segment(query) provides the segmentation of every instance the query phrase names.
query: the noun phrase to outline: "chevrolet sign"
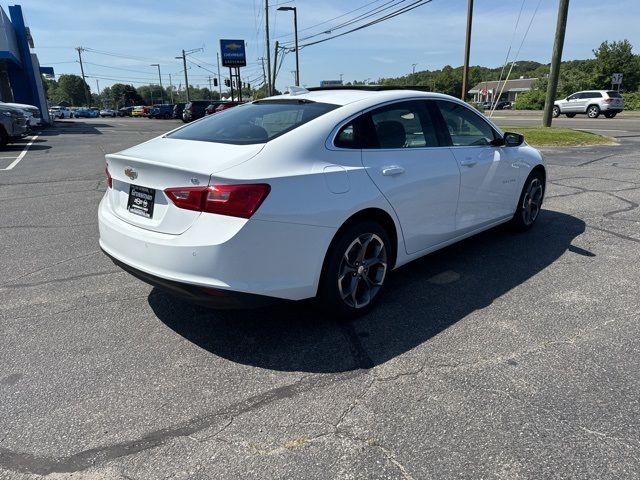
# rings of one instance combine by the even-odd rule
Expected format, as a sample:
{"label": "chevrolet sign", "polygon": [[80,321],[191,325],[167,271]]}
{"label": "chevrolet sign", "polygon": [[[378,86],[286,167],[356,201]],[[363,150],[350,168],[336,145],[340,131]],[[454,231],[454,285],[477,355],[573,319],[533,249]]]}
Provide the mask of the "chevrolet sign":
{"label": "chevrolet sign", "polygon": [[222,60],[222,66],[227,67],[242,67],[246,66],[245,44],[244,40],[228,40],[220,39],[220,48]]}

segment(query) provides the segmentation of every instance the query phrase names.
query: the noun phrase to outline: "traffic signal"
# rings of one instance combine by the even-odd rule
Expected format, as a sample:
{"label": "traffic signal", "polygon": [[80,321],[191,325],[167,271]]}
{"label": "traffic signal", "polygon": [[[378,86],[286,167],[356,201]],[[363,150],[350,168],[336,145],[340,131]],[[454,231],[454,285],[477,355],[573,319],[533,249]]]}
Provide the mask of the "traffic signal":
{"label": "traffic signal", "polygon": [[213,85],[217,87],[218,85],[218,80],[219,79],[215,78],[213,80]]}
{"label": "traffic signal", "polygon": [[225,79],[224,82],[226,87],[230,87],[231,85],[230,81],[229,79]]}

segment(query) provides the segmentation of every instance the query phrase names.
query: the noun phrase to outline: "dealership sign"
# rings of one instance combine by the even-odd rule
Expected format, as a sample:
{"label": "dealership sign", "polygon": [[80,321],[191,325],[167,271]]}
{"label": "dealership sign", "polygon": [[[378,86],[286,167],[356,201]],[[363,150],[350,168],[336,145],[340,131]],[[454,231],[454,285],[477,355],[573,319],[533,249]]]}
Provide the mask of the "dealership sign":
{"label": "dealership sign", "polygon": [[220,46],[222,61],[222,65],[225,67],[242,67],[246,66],[245,44],[243,40],[228,40],[220,39]]}

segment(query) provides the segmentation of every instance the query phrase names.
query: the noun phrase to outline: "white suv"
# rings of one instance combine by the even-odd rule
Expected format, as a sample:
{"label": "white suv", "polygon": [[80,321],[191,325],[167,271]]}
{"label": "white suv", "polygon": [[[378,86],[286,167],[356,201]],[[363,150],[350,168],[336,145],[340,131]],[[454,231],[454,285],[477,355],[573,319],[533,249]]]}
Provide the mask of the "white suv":
{"label": "white suv", "polygon": [[578,114],[586,114],[590,118],[596,118],[602,113],[607,118],[612,118],[624,109],[624,100],[619,92],[611,90],[593,90],[577,92],[564,99],[555,101],[553,109],[553,118],[557,117],[561,114],[566,114],[567,117],[571,118]]}
{"label": "white suv", "polygon": [[73,118],[73,114],[69,108],[64,106],[53,106],[49,108],[49,115],[55,119],[62,119]]}

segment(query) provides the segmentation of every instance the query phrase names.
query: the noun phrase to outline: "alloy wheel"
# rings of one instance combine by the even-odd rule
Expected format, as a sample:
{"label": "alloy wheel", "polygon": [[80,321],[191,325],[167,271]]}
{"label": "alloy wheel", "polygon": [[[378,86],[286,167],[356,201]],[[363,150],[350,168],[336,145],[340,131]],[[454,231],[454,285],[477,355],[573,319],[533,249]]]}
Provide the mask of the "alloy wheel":
{"label": "alloy wheel", "polygon": [[600,109],[596,106],[592,106],[588,108],[587,114],[589,118],[596,118],[598,117],[600,113]]}
{"label": "alloy wheel", "polygon": [[533,178],[531,181],[523,198],[522,209],[523,222],[526,226],[533,224],[539,214],[542,202],[543,194],[543,185],[539,178]]}
{"label": "alloy wheel", "polygon": [[384,281],[387,269],[387,250],[383,241],[378,235],[371,233],[365,233],[356,238],[347,248],[342,258],[338,272],[338,287],[341,298],[348,306],[358,309],[368,306],[380,290]]}

